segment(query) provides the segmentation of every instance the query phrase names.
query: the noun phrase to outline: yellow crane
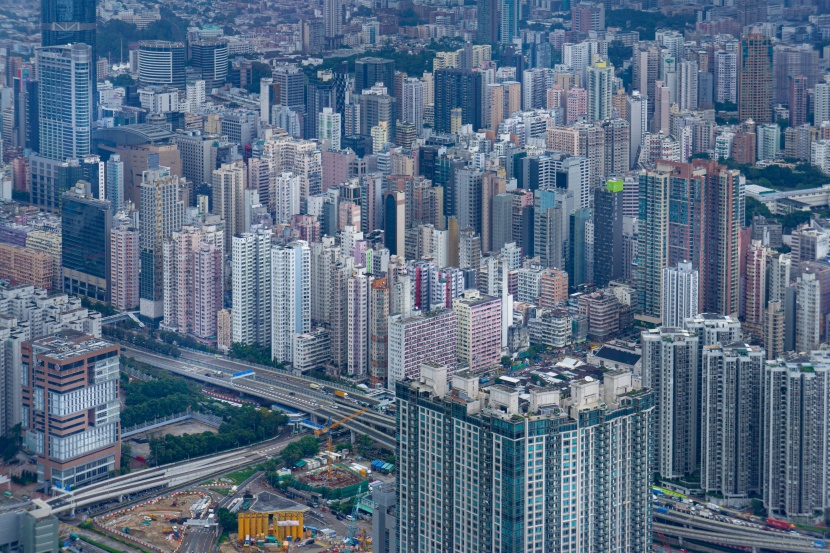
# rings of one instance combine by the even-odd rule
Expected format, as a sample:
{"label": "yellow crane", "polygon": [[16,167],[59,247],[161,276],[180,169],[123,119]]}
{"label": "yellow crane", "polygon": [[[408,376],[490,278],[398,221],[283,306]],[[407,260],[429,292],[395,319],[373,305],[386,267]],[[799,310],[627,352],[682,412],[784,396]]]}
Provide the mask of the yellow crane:
{"label": "yellow crane", "polygon": [[339,420],[332,423],[326,427],[314,430],[315,437],[325,433],[328,433],[327,448],[327,476],[330,483],[331,480],[331,473],[333,452],[332,449],[332,440],[331,431],[341,425],[353,419],[369,410],[369,407],[365,407]]}

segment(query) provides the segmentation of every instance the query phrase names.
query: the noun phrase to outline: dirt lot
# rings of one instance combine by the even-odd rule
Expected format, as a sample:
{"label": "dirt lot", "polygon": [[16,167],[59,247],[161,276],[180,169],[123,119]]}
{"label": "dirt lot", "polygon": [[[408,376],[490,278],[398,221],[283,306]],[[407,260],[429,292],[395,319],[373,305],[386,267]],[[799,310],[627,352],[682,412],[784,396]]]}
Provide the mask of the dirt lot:
{"label": "dirt lot", "polygon": [[[173,551],[179,543],[171,538],[172,528],[175,524],[181,530],[183,520],[191,517],[190,508],[200,500],[201,496],[195,493],[186,493],[173,497],[168,497],[158,500],[154,503],[139,505],[132,510],[99,520],[108,530],[122,531],[127,526],[131,536],[167,551]],[[149,516],[152,520],[145,520]]]}

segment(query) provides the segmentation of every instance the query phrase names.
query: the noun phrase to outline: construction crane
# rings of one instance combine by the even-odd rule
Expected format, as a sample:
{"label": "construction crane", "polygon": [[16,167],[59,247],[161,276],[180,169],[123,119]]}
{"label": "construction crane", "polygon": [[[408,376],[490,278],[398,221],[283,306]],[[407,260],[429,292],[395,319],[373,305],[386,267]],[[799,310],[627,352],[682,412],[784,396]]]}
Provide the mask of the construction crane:
{"label": "construction crane", "polygon": [[332,438],[331,431],[336,428],[364,413],[370,409],[370,407],[365,407],[339,420],[332,423],[326,427],[314,430],[315,437],[325,433],[328,433],[327,448],[327,476],[330,483],[332,478],[331,474],[333,453],[332,448]]}

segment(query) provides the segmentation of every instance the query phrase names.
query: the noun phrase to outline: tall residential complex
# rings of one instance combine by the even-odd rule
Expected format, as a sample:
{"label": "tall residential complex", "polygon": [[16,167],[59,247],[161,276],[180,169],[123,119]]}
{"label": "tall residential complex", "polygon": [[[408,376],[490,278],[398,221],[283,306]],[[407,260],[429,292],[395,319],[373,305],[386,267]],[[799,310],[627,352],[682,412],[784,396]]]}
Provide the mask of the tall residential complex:
{"label": "tall residential complex", "polygon": [[272,291],[271,280],[271,248],[272,230],[256,226],[250,232],[232,236],[232,342],[239,342],[252,345],[269,346],[272,338],[271,331],[271,295]]}
{"label": "tall residential complex", "polygon": [[656,470],[663,478],[679,478],[691,474],[696,468],[699,414],[698,405],[698,382],[699,337],[684,329],[661,328],[642,333],[642,381],[644,386],[654,391],[655,396]]}
{"label": "tall residential complex", "polygon": [[830,366],[825,356],[813,360],[788,363],[768,360],[764,371],[762,397],[764,408],[762,414],[763,435],[762,484],[764,504],[771,516],[810,516],[826,507],[829,492],[827,444],[830,397]]}
{"label": "tall residential complex", "polygon": [[113,226],[110,236],[110,302],[117,310],[132,310],[139,306],[139,279],[140,259],[139,230],[128,223]]}
{"label": "tall residential complex", "polygon": [[21,350],[24,371],[22,377],[23,427],[26,448],[36,454],[38,469],[38,480],[52,485],[76,487],[106,478],[120,467],[120,404],[118,396],[119,376],[119,346],[75,330],[65,330],[55,334],[23,343]]}
{"label": "tall residential complex", "polygon": [[271,251],[271,342],[271,354],[273,359],[283,363],[292,363],[294,359],[294,340],[296,335],[311,331],[311,300],[310,249],[305,241],[296,241],[284,247],[274,247]]}
{"label": "tall residential complex", "polygon": [[396,382],[405,378],[418,378],[421,363],[435,363],[454,369],[456,357],[457,339],[457,316],[453,310],[437,310],[427,312],[415,312],[390,315],[388,326],[388,388],[394,390]]}
{"label": "tall residential complex", "polygon": [[466,290],[463,297],[453,300],[452,308],[457,317],[457,339],[456,356],[459,361],[473,371],[493,366],[499,362],[501,351],[501,298],[483,295],[476,290]]}
{"label": "tall residential complex", "polygon": [[600,121],[612,118],[612,109],[611,100],[613,84],[614,68],[611,64],[603,60],[599,60],[586,69],[587,79],[587,98],[588,102],[587,111],[587,118],[589,122]]}
{"label": "tall residential complex", "polygon": [[[742,37],[738,64],[738,102],[739,118],[743,121],[751,119],[757,124],[772,123],[772,84],[773,76],[772,72],[773,52],[771,39],[754,30],[750,35]],[[748,4],[753,4],[754,0],[743,0]]]}
{"label": "tall residential complex", "polygon": [[670,328],[682,328],[687,318],[693,317],[699,313],[699,274],[689,262],[681,262],[675,267],[668,267],[663,270],[662,299],[662,326]]}
{"label": "tall residential complex", "polygon": [[141,200],[140,207],[140,239],[141,253],[140,306],[142,315],[154,319],[162,318],[164,314],[163,309],[164,281],[163,246],[164,239],[170,236],[181,228],[184,214],[184,205],[180,197],[180,189],[186,183],[184,179],[171,175],[168,167],[156,167],[143,172],[142,181],[139,187]]}
{"label": "tall residential complex", "polygon": [[469,372],[455,373],[448,384],[446,367],[423,363],[418,377],[396,383],[398,406],[398,552],[435,551],[478,552],[604,551],[645,553],[651,549],[651,485],[654,396],[650,391],[632,389],[630,372],[607,371],[602,383],[591,378],[573,380],[566,390],[530,386],[527,392],[505,381],[489,387],[489,395],[479,389],[479,377]]}

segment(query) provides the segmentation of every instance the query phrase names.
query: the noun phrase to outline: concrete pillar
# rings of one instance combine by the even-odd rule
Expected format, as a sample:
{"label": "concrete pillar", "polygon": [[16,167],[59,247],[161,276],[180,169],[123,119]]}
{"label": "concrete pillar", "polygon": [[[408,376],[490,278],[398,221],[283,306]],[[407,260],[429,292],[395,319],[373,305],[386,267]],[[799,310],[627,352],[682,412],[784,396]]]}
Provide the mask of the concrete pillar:
{"label": "concrete pillar", "polygon": [[352,445],[355,445],[357,441],[357,437],[358,437],[355,431],[351,430],[350,433],[350,441]]}

